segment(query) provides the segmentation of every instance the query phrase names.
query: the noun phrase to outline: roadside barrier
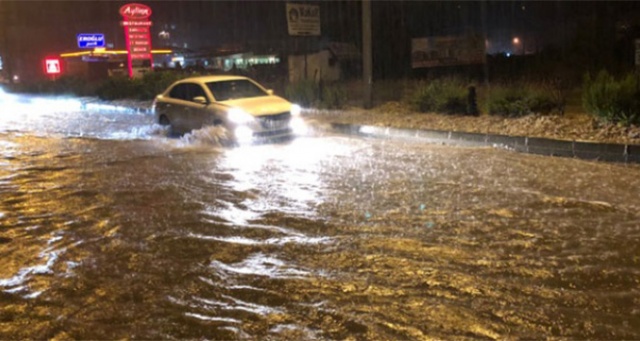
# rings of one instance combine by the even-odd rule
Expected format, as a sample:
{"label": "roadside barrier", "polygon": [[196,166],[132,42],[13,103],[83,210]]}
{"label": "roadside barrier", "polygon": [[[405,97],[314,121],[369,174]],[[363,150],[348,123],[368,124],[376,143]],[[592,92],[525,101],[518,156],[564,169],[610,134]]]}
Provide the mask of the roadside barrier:
{"label": "roadside barrier", "polygon": [[558,140],[541,138],[473,133],[431,130],[402,129],[396,128],[336,123],[331,123],[332,128],[336,131],[347,134],[376,137],[399,138],[424,141],[430,143],[452,145],[502,148],[519,152],[542,155],[574,158],[599,161],[623,163],[640,163],[640,145],[597,143]]}

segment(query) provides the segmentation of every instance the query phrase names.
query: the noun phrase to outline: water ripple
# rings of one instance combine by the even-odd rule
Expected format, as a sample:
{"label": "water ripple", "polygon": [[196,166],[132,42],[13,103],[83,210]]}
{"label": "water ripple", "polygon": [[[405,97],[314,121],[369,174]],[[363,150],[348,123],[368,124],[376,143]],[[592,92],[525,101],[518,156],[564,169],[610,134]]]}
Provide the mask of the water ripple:
{"label": "water ripple", "polygon": [[217,272],[223,274],[250,275],[266,277],[274,279],[277,278],[303,278],[311,274],[310,272],[305,270],[297,269],[285,262],[277,258],[260,253],[256,253],[251,255],[245,260],[241,262],[229,265],[219,261],[212,261],[210,265]]}

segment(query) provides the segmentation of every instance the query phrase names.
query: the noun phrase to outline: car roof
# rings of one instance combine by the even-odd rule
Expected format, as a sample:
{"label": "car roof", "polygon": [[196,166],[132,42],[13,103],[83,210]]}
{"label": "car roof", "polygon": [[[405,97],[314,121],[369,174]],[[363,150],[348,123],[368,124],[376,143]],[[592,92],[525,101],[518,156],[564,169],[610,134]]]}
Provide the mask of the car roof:
{"label": "car roof", "polygon": [[247,77],[234,75],[208,75],[206,76],[198,76],[185,78],[178,81],[179,82],[190,82],[205,83],[221,81],[234,80],[241,80],[248,79]]}

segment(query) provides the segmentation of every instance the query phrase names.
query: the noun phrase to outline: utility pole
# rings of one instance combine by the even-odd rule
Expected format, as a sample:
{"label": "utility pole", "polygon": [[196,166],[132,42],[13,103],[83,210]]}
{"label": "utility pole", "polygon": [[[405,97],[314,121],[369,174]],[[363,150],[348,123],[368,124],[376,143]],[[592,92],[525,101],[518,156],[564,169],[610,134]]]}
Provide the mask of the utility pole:
{"label": "utility pole", "polygon": [[488,36],[487,23],[487,19],[486,0],[482,0],[480,4],[481,8],[482,35],[483,39],[483,44],[485,44],[483,59],[483,72],[484,84],[487,88],[489,85],[489,71],[487,58],[486,43]]}
{"label": "utility pole", "polygon": [[11,81],[12,77],[7,71],[10,63],[8,60],[8,46],[8,32],[9,27],[8,18],[8,11],[6,6],[8,6],[7,2],[0,1],[0,58],[2,62],[3,66],[4,72]]}
{"label": "utility pole", "polygon": [[17,13],[16,3],[11,1],[6,1],[0,0],[0,31],[1,29],[0,37],[1,41],[0,48],[0,53],[3,59],[3,74],[7,77],[10,84],[14,84],[14,75],[16,56],[18,53],[16,39],[12,39],[12,33],[15,34],[16,30],[15,26]]}
{"label": "utility pole", "polygon": [[372,41],[371,18],[371,0],[362,0],[362,37],[363,49],[362,53],[363,57],[363,105],[366,110],[372,107]]}

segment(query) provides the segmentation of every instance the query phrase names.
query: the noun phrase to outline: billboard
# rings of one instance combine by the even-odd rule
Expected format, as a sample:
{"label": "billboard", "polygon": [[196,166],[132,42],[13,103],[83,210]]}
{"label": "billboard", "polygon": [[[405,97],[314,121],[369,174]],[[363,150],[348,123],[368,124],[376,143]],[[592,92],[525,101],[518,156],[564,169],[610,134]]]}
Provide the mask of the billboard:
{"label": "billboard", "polygon": [[412,39],[412,68],[428,68],[449,66],[481,64],[485,63],[486,50],[484,37],[477,35],[472,35],[468,36],[445,36],[418,38]]}
{"label": "billboard", "polygon": [[289,35],[296,36],[319,36],[321,33],[320,18],[320,9],[319,5],[298,4],[290,3],[286,3],[286,12]]}

